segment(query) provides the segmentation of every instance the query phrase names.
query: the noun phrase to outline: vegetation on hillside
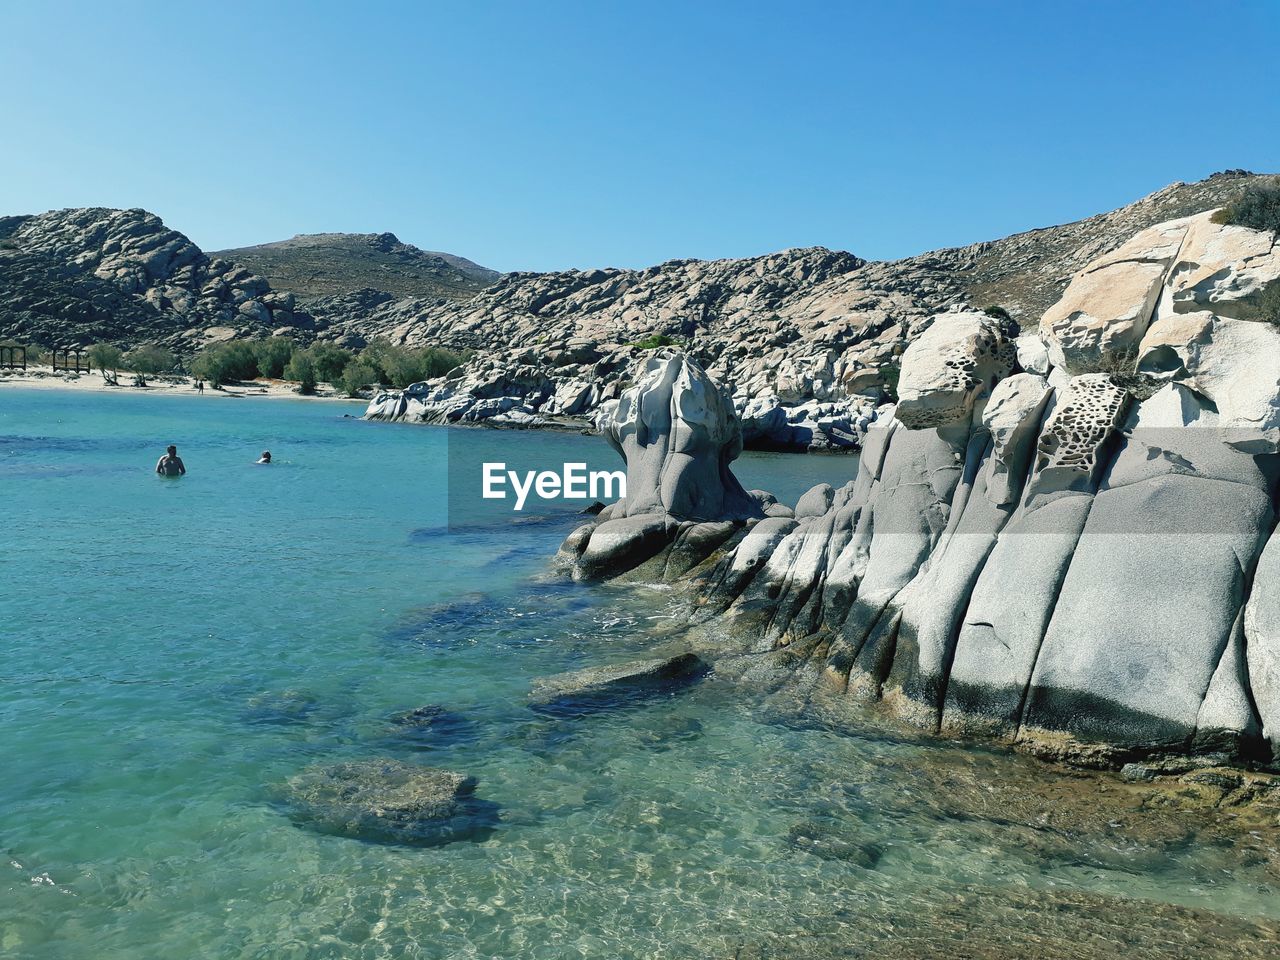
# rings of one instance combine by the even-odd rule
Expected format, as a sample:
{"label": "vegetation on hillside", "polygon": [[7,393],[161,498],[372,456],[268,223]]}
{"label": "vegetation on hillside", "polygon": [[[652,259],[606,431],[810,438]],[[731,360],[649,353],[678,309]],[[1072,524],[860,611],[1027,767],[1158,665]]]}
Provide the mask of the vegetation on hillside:
{"label": "vegetation on hillside", "polygon": [[1212,219],[1218,223],[1236,225],[1280,234],[1280,177],[1247,186],[1240,196],[1215,213]]}
{"label": "vegetation on hillside", "polygon": [[498,280],[501,274],[465,259],[448,254],[421,250],[389,234],[320,234],[298,236],[289,240],[217,252],[213,255],[230,260],[268,279],[273,288],[292,291],[308,303],[320,297],[344,296],[365,288],[385,292],[395,297],[466,299]]}
{"label": "vegetation on hillside", "polygon": [[1274,281],[1264,289],[1257,302],[1260,319],[1280,327],[1280,281]]}
{"label": "vegetation on hillside", "polygon": [[636,342],[632,345],[641,349],[654,349],[667,346],[671,346],[676,344],[676,340],[670,336],[663,334],[652,334]]}

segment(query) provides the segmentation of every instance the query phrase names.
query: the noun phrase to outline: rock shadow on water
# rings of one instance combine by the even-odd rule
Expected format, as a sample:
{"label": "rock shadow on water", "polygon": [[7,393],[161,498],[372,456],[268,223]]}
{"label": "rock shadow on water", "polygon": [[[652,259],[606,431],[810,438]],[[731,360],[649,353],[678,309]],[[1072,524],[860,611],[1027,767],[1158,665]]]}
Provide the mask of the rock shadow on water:
{"label": "rock shadow on water", "polygon": [[278,789],[279,798],[294,823],[316,832],[374,843],[432,847],[463,841],[480,842],[492,836],[501,823],[499,805],[476,795],[477,778],[441,768],[421,766],[389,758],[318,764],[296,774]]}

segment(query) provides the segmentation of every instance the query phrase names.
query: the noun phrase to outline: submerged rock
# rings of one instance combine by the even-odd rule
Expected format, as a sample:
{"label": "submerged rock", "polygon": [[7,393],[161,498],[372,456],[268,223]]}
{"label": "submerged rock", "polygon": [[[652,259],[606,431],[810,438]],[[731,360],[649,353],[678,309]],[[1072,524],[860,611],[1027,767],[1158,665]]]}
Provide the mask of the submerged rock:
{"label": "submerged rock", "polygon": [[273,726],[284,726],[306,723],[320,706],[320,700],[314,695],[304,690],[288,689],[281,691],[265,691],[248,698],[243,716],[245,722],[256,725]]}
{"label": "submerged rock", "polygon": [[399,738],[409,742],[420,748],[429,749],[453,744],[474,734],[473,724],[464,715],[435,704],[429,704],[409,710],[400,711],[391,715],[388,719],[395,728]]}
{"label": "submerged rock", "polygon": [[855,837],[849,836],[847,830],[814,820],[808,820],[794,824],[788,831],[787,842],[793,848],[826,860],[840,861],[866,869],[874,869],[883,855],[883,849],[876,844],[861,842]]}
{"label": "submerged rock", "polygon": [[485,839],[498,825],[498,806],[475,796],[476,778],[448,770],[418,766],[390,758],[317,765],[290,778],[283,788],[284,797],[295,819],[320,831],[370,841],[432,846],[463,840]]}
{"label": "submerged rock", "polygon": [[706,673],[709,667],[694,653],[684,653],[668,658],[634,661],[616,665],[588,668],[534,680],[529,697],[530,706],[541,711],[560,714],[577,714],[626,704],[643,698],[673,691],[694,682]]}

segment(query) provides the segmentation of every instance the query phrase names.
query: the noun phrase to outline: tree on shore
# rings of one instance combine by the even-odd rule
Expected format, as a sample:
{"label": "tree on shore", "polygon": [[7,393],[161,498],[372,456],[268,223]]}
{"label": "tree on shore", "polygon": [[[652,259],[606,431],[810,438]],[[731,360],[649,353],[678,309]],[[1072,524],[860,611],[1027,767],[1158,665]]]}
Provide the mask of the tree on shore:
{"label": "tree on shore", "polygon": [[342,373],[339,384],[344,392],[351,398],[358,398],[365,387],[377,381],[377,372],[359,357],[348,362]]}
{"label": "tree on shore", "polygon": [[284,337],[272,337],[254,344],[254,351],[259,375],[277,380],[282,377],[285,369],[297,346],[292,339]]}
{"label": "tree on shore", "polygon": [[155,345],[145,344],[132,349],[124,355],[121,361],[125,368],[134,373],[137,385],[146,386],[146,377],[172,371],[176,361],[171,351]]}
{"label": "tree on shore", "polygon": [[317,375],[315,365],[309,350],[295,350],[284,372],[285,379],[299,382],[299,393],[306,395],[314,394],[317,386]]}
{"label": "tree on shore", "polygon": [[98,343],[88,347],[87,354],[90,365],[97,368],[107,384],[115,384],[123,355],[121,349],[112,344],[106,343]]}
{"label": "tree on shore", "polygon": [[211,387],[216,389],[227,383],[254,379],[259,375],[258,361],[253,344],[242,341],[211,344],[203,349],[197,356],[192,366],[194,376],[208,381]]}

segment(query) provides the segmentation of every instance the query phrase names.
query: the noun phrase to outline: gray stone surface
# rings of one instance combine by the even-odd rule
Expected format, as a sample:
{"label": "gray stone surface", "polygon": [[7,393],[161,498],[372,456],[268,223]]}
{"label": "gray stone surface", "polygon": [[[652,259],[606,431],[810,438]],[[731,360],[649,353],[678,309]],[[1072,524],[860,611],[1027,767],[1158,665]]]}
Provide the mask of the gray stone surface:
{"label": "gray stone surface", "polygon": [[[706,530],[715,558],[696,572],[694,618],[707,639],[737,653],[744,675],[780,686],[778,695],[832,718],[861,700],[880,700],[890,713],[929,729],[1000,737],[1032,751],[1085,764],[1164,763],[1172,756],[1208,754],[1214,763],[1276,750],[1280,719],[1280,551],[1275,533],[1280,439],[1273,433],[1280,402],[1280,374],[1272,369],[1275,329],[1245,317],[1192,312],[1171,292],[1201,287],[1246,306],[1272,241],[1227,234],[1221,244],[1199,238],[1194,266],[1182,246],[1190,231],[1181,222],[1156,227],[1082,271],[1091,280],[1069,295],[1047,324],[1063,361],[1094,373],[1044,363],[1024,337],[1024,362],[1046,372],[1013,372],[1013,342],[995,318],[961,310],[938,317],[902,356],[899,403],[879,406],[866,431],[857,476],[839,490],[820,484],[801,497],[792,517],[748,520],[741,531]],[[1115,271],[1140,274],[1134,285],[1106,289],[1103,279]],[[756,492],[752,500],[767,511],[777,504]],[[584,535],[575,531],[565,548],[574,550]]]}
{"label": "gray stone surface", "polygon": [[283,798],[296,820],[318,830],[364,840],[432,846],[468,839],[483,839],[498,825],[497,806],[475,796],[476,778],[444,769],[419,766],[390,758],[315,765],[290,778],[283,788]]}
{"label": "gray stone surface", "polygon": [[623,705],[644,697],[670,692],[695,681],[707,671],[707,665],[692,652],[663,658],[628,662],[615,665],[592,667],[534,680],[529,696],[530,705],[541,710],[557,713],[579,713]]}

